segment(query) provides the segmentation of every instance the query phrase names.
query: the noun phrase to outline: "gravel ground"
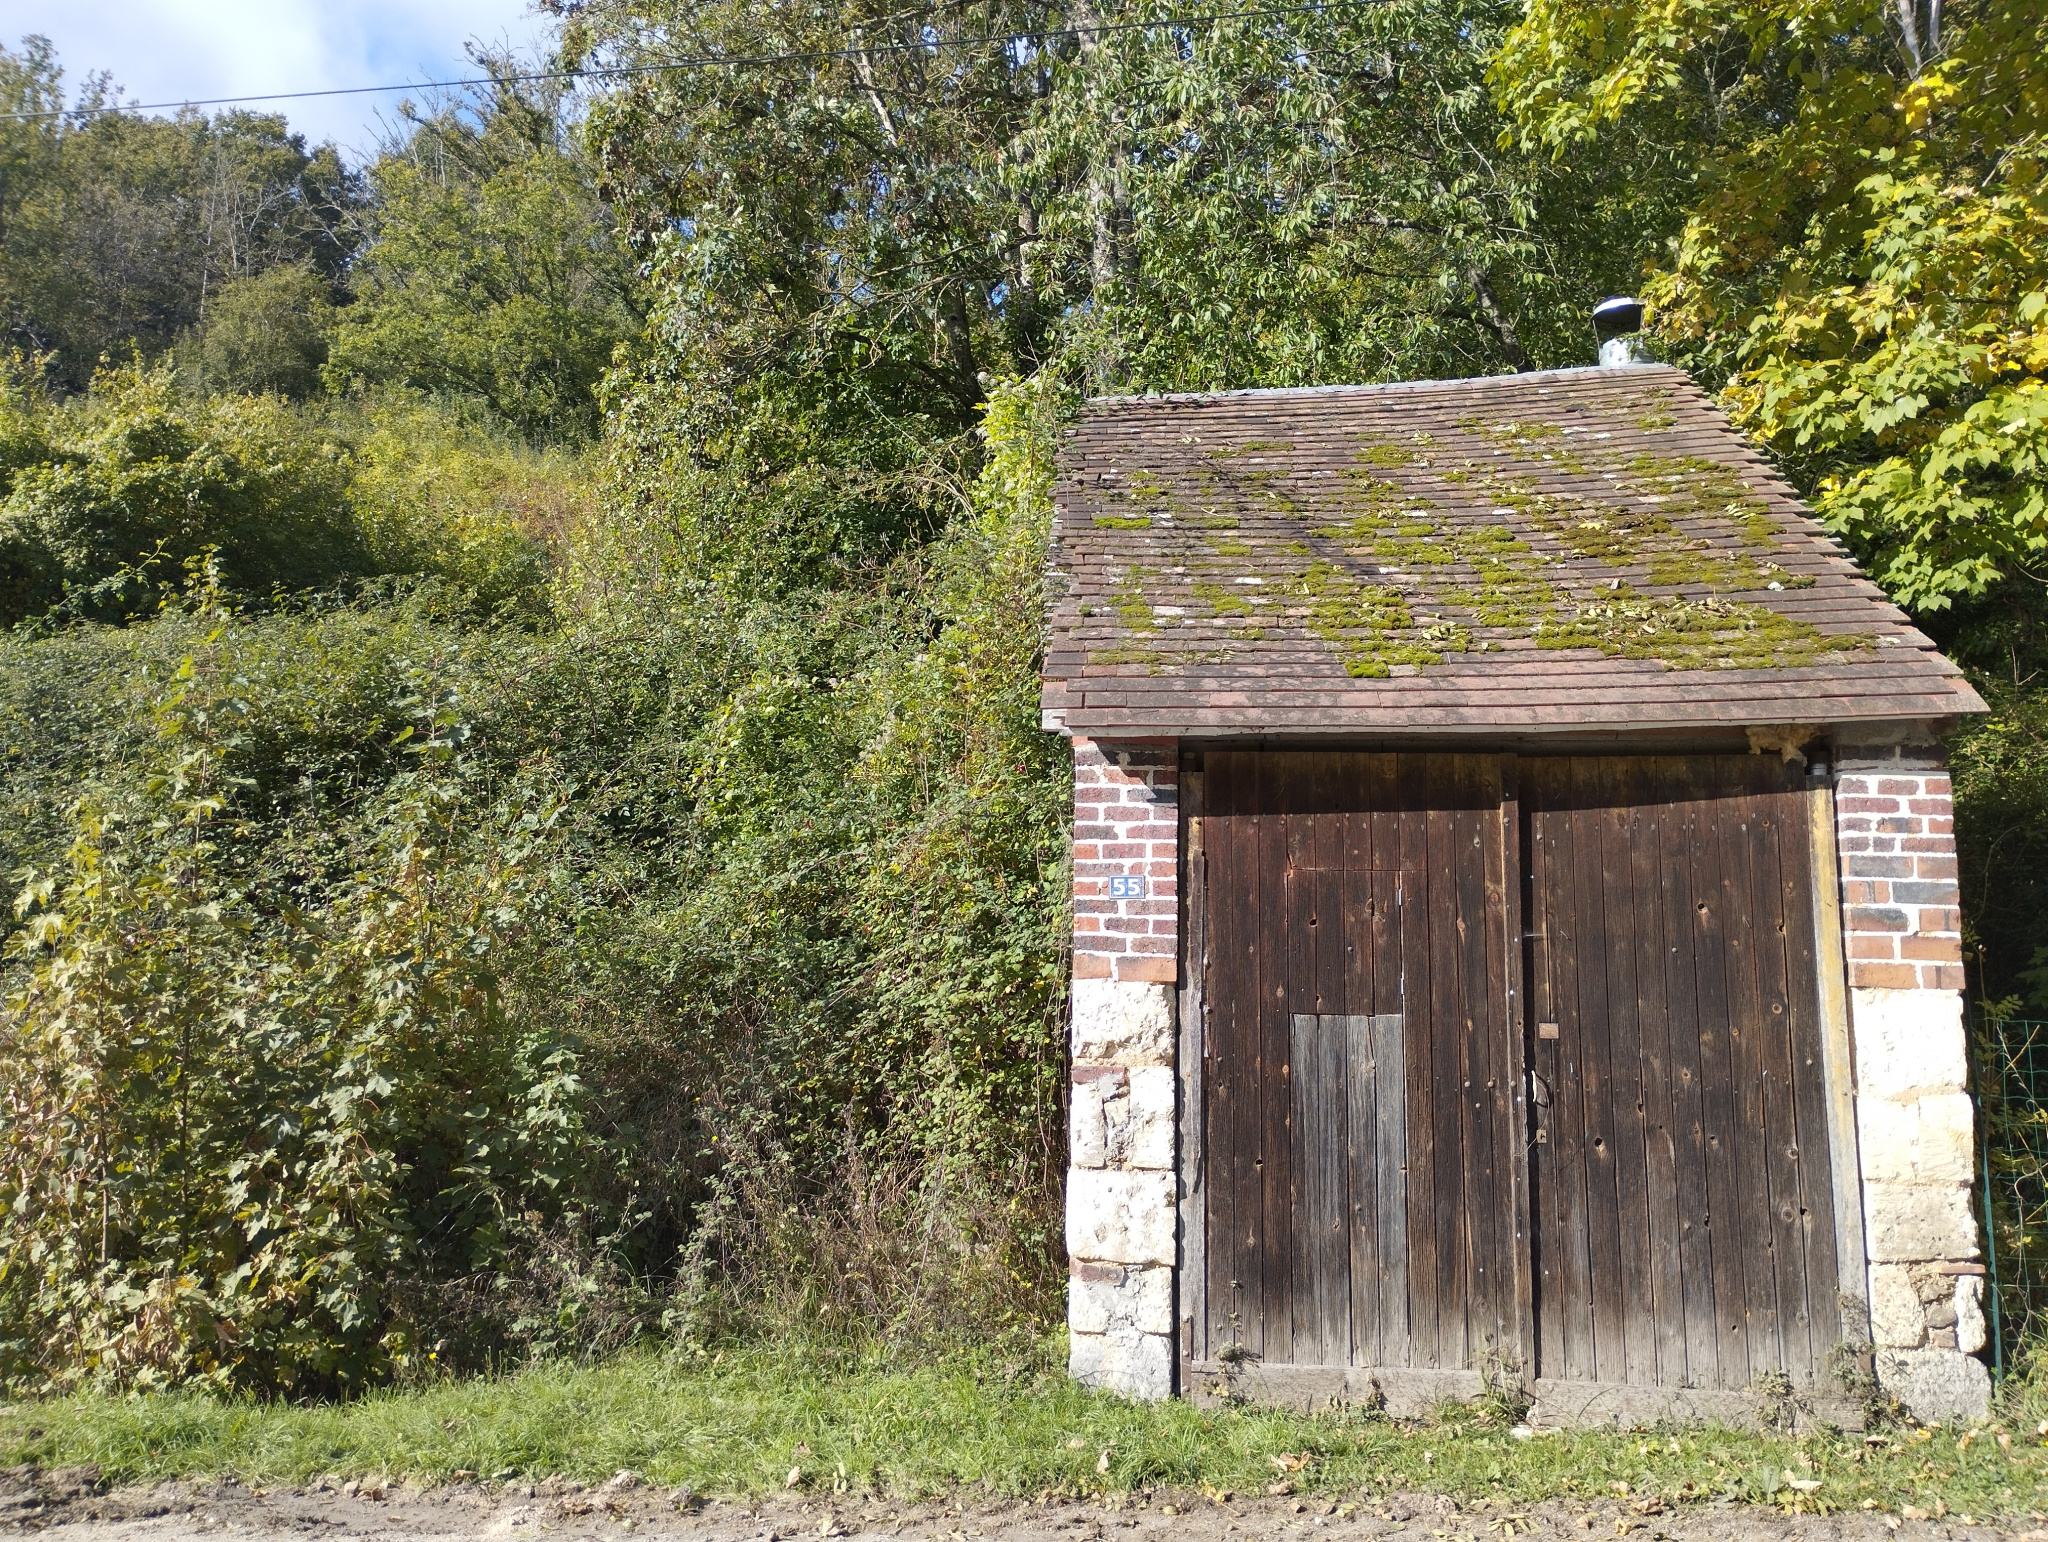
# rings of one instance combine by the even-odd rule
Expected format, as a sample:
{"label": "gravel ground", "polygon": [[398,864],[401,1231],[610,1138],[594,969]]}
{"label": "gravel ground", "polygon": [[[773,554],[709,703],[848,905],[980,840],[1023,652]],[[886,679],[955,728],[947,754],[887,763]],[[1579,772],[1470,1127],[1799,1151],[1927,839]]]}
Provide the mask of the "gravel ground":
{"label": "gravel ground", "polygon": [[1406,1493],[1357,1504],[1314,1497],[1215,1500],[1167,1491],[1097,1500],[996,1501],[968,1490],[950,1499],[900,1503],[857,1496],[779,1495],[757,1500],[709,1499],[650,1488],[626,1473],[597,1489],[552,1479],[537,1486],[452,1485],[421,1490],[333,1480],[269,1489],[232,1483],[107,1487],[92,1468],[43,1472],[24,1467],[0,1474],[0,1523],[24,1529],[63,1528],[68,1542],[174,1542],[202,1536],[316,1536],[338,1542],[379,1537],[458,1539],[676,1538],[694,1542],[807,1542],[814,1538],[867,1542],[900,1537],[922,1542],[1250,1542],[1292,1537],[1300,1542],[1400,1539],[1404,1542],[1487,1542],[1520,1536],[1688,1541],[1839,1542],[1855,1539],[1965,1539],[2048,1542],[2048,1528],[1977,1523],[1960,1516],[1902,1519],[1877,1513],[1790,1517],[1766,1508],[1705,1506],[1642,1513],[1623,1502],[1587,1506],[1547,1503],[1521,1508]]}

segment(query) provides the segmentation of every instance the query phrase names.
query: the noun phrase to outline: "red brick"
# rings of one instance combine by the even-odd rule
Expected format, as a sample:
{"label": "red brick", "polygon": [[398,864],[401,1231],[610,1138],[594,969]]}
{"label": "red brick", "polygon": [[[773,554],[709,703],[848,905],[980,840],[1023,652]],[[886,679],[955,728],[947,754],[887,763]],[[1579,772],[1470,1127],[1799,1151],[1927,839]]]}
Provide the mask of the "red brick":
{"label": "red brick", "polygon": [[1155,919],[1151,924],[1152,931],[1155,935],[1170,936],[1177,935],[1177,918]]}
{"label": "red brick", "polygon": [[1106,824],[1082,825],[1077,822],[1073,835],[1077,841],[1106,841],[1118,839],[1119,833],[1115,826]]}
{"label": "red brick", "polygon": [[1177,959],[1170,955],[1165,957],[1123,957],[1116,961],[1115,977],[1122,980],[1136,980],[1172,984],[1177,981]]}
{"label": "red brick", "polygon": [[1922,879],[1946,879],[1953,880],[1958,878],[1958,859],[1952,855],[1923,855],[1915,859],[1916,875]]}
{"label": "red brick", "polygon": [[1148,933],[1151,929],[1150,922],[1146,918],[1119,915],[1105,918],[1102,924],[1106,932],[1121,934]]}
{"label": "red brick", "polygon": [[1842,899],[1844,903],[1852,905],[1883,903],[1889,899],[1889,882],[1866,879],[1850,879],[1842,883]]}
{"label": "red brick", "polygon": [[1960,993],[1965,987],[1965,970],[1959,964],[1924,964],[1919,967],[1920,988],[1956,991]]}
{"label": "red brick", "polygon": [[1848,956],[1853,959],[1875,959],[1890,960],[1896,957],[1895,937],[1889,934],[1851,933],[1846,938]]}
{"label": "red brick", "polygon": [[1146,864],[1146,873],[1154,879],[1173,881],[1177,880],[1178,868],[1177,860],[1154,860]]}
{"label": "red brick", "polygon": [[1958,908],[1923,908],[1919,913],[1917,930],[1923,933],[1960,932],[1960,913]]}
{"label": "red brick", "polygon": [[1105,979],[1110,977],[1112,971],[1109,958],[1090,952],[1076,950],[1073,959],[1073,976],[1077,979]]}
{"label": "red brick", "polygon": [[1887,814],[1899,812],[1900,805],[1896,799],[1872,797],[1847,797],[1837,799],[1837,810],[1850,813]]}
{"label": "red brick", "polygon": [[1077,806],[1121,802],[1121,794],[1114,788],[1077,786],[1074,793],[1074,801]]}
{"label": "red brick", "polygon": [[1875,823],[1875,830],[1881,834],[1902,835],[1914,835],[1924,832],[1924,823],[1919,817],[1901,816],[1880,817]]}
{"label": "red brick", "polygon": [[1918,961],[1961,964],[1962,958],[1960,938],[1953,934],[1938,935],[1916,935],[1900,938],[1899,953],[1902,958]]}
{"label": "red brick", "polygon": [[1923,798],[1909,800],[1907,806],[1909,812],[1917,815],[1946,817],[1952,814],[1953,804],[1949,798]]}
{"label": "red brick", "polygon": [[1869,793],[1871,789],[1869,778],[1856,775],[1847,775],[1839,778],[1836,784],[1837,797],[1860,795]]}
{"label": "red brick", "polygon": [[1860,815],[1850,815],[1838,818],[1837,823],[1838,832],[1845,834],[1856,833],[1867,833],[1872,827],[1871,817]]}
{"label": "red brick", "polygon": [[1077,863],[1097,860],[1100,856],[1098,843],[1092,842],[1077,842],[1072,847],[1072,856]]}
{"label": "red brick", "polygon": [[1094,899],[1077,897],[1073,903],[1073,910],[1077,917],[1088,917],[1121,914],[1121,902],[1104,899]]}
{"label": "red brick", "polygon": [[1923,779],[1925,792],[1929,795],[1952,795],[1952,781],[1947,773],[1930,774]]}
{"label": "red brick", "polygon": [[1904,932],[1911,929],[1908,919],[1903,911],[1895,908],[1852,906],[1847,908],[1844,920],[1846,928],[1851,931],[1872,932]]}
{"label": "red brick", "polygon": [[1879,779],[1873,791],[1880,795],[1903,797],[1919,796],[1922,791],[1922,781],[1918,778],[1906,778],[1891,777]]}
{"label": "red brick", "polygon": [[1924,821],[1926,830],[1929,835],[1953,835],[1953,817],[1943,818],[1929,817]]}
{"label": "red brick", "polygon": [[1899,841],[1900,849],[1907,852],[1953,853],[1955,849],[1953,839],[1938,835],[1928,835],[1904,838]]}
{"label": "red brick", "polygon": [[1914,965],[1898,963],[1852,962],[1849,967],[1849,982],[1852,987],[1878,989],[1888,988],[1909,989],[1917,988],[1921,980]]}
{"label": "red brick", "polygon": [[1106,843],[1102,848],[1102,854],[1105,859],[1118,862],[1134,859],[1144,859],[1148,854],[1143,843],[1129,841]]}

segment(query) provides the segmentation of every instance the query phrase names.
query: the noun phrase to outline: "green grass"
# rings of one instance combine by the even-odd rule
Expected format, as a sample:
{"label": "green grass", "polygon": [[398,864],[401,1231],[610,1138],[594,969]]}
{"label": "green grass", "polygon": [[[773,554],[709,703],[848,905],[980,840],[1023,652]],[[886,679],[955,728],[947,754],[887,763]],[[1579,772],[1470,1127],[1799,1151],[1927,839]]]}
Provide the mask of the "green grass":
{"label": "green grass", "polygon": [[787,1352],[749,1351],[695,1359],[639,1354],[593,1368],[557,1367],[377,1394],[342,1405],[290,1406],[173,1395],[48,1399],[0,1407],[0,1465],[97,1463],[113,1481],[234,1475],[246,1481],[295,1482],[328,1472],[430,1482],[474,1474],[508,1481],[557,1474],[593,1481],[627,1467],[662,1485],[691,1485],[703,1494],[780,1490],[793,1466],[806,1486],[911,1496],[975,1486],[1000,1495],[1079,1494],[1158,1486],[1260,1495],[1281,1476],[1275,1456],[1309,1460],[1291,1479],[1301,1492],[1353,1497],[1406,1488],[1512,1503],[1659,1498],[1670,1506],[1745,1499],[1805,1511],[1908,1506],[1982,1516],[2014,1516],[2048,1508],[2048,1452],[2033,1423],[1884,1432],[1878,1445],[1859,1435],[1770,1436],[1697,1428],[1635,1433],[1577,1432],[1514,1439],[1500,1413],[1459,1407],[1412,1426],[1360,1414],[1312,1417],[1243,1408],[1205,1411],[1180,1403],[1148,1407],[1082,1391],[1053,1372],[992,1373]]}

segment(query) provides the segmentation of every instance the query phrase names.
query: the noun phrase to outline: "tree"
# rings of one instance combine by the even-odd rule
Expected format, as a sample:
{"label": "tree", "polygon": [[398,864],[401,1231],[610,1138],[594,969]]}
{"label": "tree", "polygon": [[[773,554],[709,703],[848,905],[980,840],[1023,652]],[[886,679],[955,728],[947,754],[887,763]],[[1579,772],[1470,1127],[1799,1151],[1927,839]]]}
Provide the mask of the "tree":
{"label": "tree", "polygon": [[222,394],[272,392],[291,397],[305,397],[319,387],[335,313],[331,283],[309,269],[279,265],[246,277],[228,280],[214,296],[194,349],[198,386]]}
{"label": "tree", "polygon": [[[0,323],[12,345],[49,356],[49,380],[60,389],[83,390],[104,357],[124,358],[136,347],[153,356],[205,322],[209,303],[223,284],[281,265],[301,268],[338,283],[353,253],[350,212],[361,199],[360,186],[331,145],[309,148],[281,116],[243,112],[152,119],[121,110],[105,78],[94,77],[65,116],[0,124]],[[62,107],[61,72],[46,41],[31,38],[20,55],[0,48],[0,96],[8,110],[47,113]]]}
{"label": "tree", "polygon": [[397,383],[480,402],[503,423],[545,438],[588,438],[599,424],[596,388],[619,346],[638,335],[642,320],[638,281],[579,149],[575,98],[558,89],[534,90],[509,82],[510,62],[482,56],[498,83],[419,119],[402,142],[388,145],[368,173],[375,203],[365,218],[366,245],[351,277],[358,297],[343,315],[331,352],[334,378]]}
{"label": "tree", "polygon": [[1680,239],[1648,290],[1658,329],[1699,368],[1722,381],[1741,425],[1770,443],[1815,497],[1821,516],[1856,542],[1874,576],[1903,604],[1936,613],[2034,569],[2048,549],[2048,11],[2023,0],[1984,0],[1921,12],[1909,1],[1844,8],[1794,0],[1659,9],[1539,0],[1505,47],[1495,79],[1525,138],[1563,153],[1663,112],[1685,122],[1689,102],[1713,106],[1727,129],[1697,152],[1705,187]]}

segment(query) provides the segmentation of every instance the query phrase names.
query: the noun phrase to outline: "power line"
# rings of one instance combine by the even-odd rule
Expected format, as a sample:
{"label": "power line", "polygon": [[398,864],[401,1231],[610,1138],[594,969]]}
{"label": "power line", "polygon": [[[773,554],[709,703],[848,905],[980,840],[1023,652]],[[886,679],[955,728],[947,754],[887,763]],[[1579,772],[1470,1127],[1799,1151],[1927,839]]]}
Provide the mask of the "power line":
{"label": "power line", "polygon": [[838,49],[736,57],[709,56],[649,65],[529,72],[452,80],[337,88],[175,102],[119,104],[102,108],[0,113],[0,121],[36,121],[67,117],[241,105],[361,95],[531,83],[559,80],[610,80],[681,71],[807,62],[823,62],[892,53],[925,52],[954,48],[1162,28],[1191,28],[1225,21],[1275,18],[1312,12],[1355,9],[1401,2],[1397,0],[1323,0],[1291,6],[1085,26],[857,46]]}

